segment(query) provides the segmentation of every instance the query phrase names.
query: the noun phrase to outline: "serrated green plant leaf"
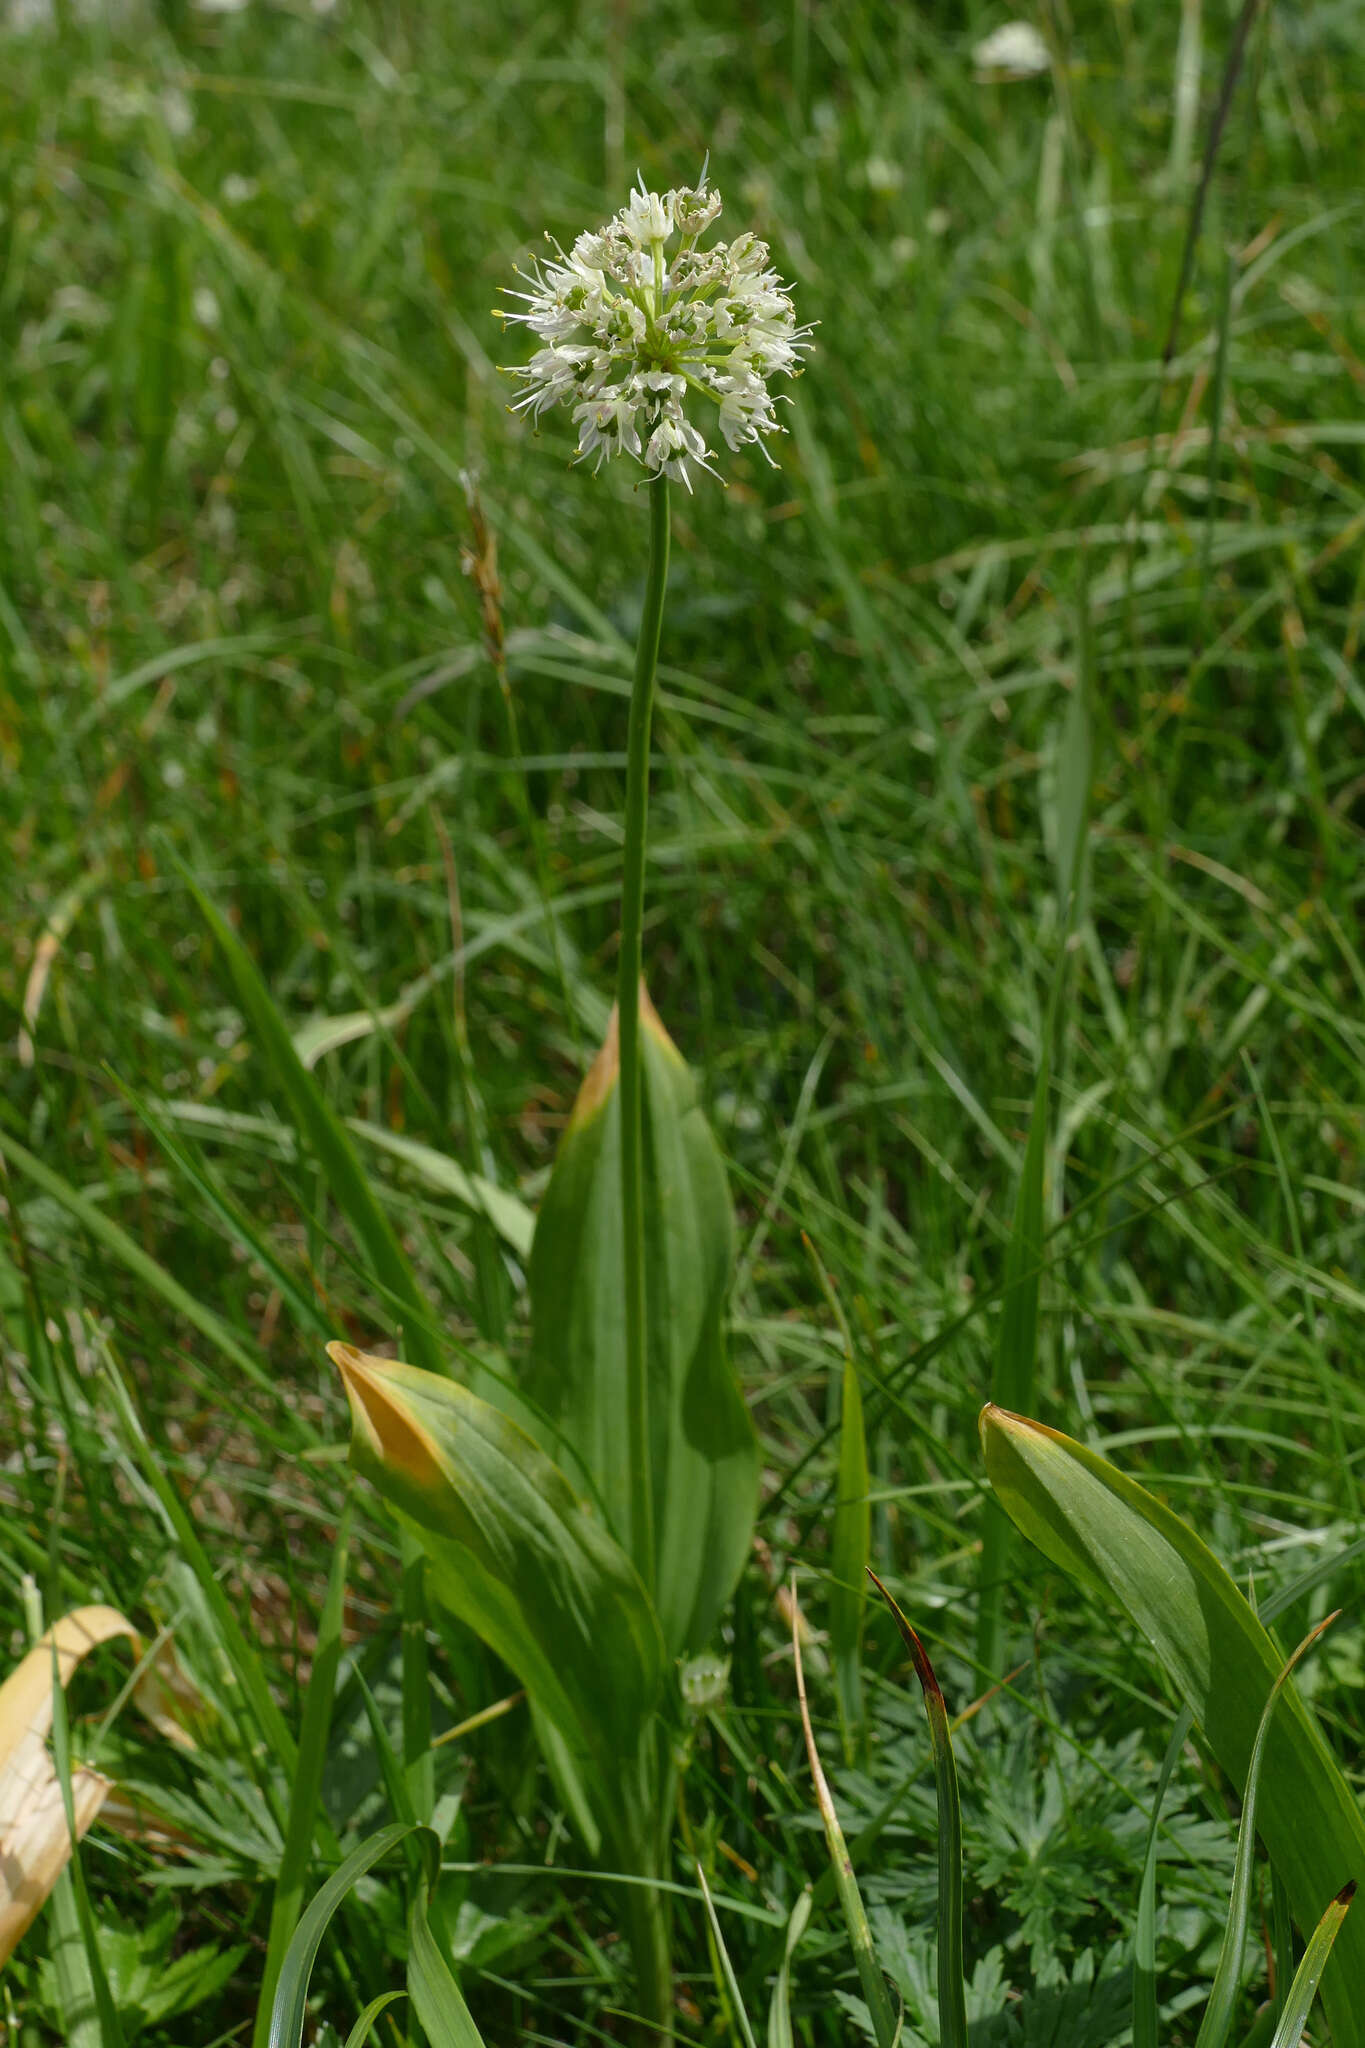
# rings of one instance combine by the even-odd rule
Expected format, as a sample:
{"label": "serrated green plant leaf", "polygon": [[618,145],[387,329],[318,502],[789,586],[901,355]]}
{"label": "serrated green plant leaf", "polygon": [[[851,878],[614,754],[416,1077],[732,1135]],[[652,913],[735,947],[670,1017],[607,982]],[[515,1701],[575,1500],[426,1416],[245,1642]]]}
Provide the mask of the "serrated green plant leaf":
{"label": "serrated green plant leaf", "polygon": [[[652,1572],[637,1558],[643,1580],[653,1584],[663,1639],[674,1656],[694,1652],[707,1645],[748,1553],[757,1508],[759,1456],[755,1431],[727,1357],[722,1316],[733,1263],[733,1219],[723,1162],[698,1100],[695,1081],[650,1004],[642,997],[643,1179],[654,1552]],[[589,1473],[619,1538],[631,1528],[629,1416],[623,1269],[618,1066],[614,1013],[606,1041],[580,1092],[539,1213],[529,1266],[533,1332],[530,1392]]]}
{"label": "serrated green plant leaf", "polygon": [[[1055,1564],[1118,1602],[1150,1645],[1170,1683],[1191,1711],[1209,1749],[1240,1793],[1244,1793],[1262,1706],[1284,1660],[1220,1562],[1184,1522],[1101,1456],[1060,1433],[990,1405],[981,1412],[981,1431],[989,1478],[1012,1520]],[[1268,1736],[1259,1807],[1259,1835],[1283,1880],[1300,1930],[1313,1930],[1341,1885],[1365,1870],[1365,1826],[1357,1802],[1313,1718],[1290,1685]],[[1365,1980],[1365,1923],[1350,1921],[1323,1979],[1324,2002],[1337,2048],[1365,2048],[1365,2010],[1355,1993]]]}

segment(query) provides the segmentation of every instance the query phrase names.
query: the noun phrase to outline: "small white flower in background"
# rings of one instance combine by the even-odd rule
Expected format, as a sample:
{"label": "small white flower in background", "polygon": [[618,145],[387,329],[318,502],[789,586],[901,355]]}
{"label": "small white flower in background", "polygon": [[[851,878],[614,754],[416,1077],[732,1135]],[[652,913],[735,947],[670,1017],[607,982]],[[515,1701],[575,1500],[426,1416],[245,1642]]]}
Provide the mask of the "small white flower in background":
{"label": "small white flower in background", "polygon": [[1050,56],[1046,42],[1036,27],[1027,21],[1015,20],[1004,24],[976,45],[973,51],[973,61],[979,72],[1009,79],[1022,79],[1045,74],[1050,66]]}
{"label": "small white flower in background", "polygon": [[903,183],[904,174],[900,165],[893,160],[879,156],[869,157],[864,166],[864,175],[868,188],[879,196],[888,196],[899,190]]}
{"label": "small white flower in background", "polygon": [[658,194],[640,187],[604,228],[579,235],[567,256],[554,242],[555,259],[533,267],[530,292],[509,292],[526,310],[498,316],[525,324],[542,344],[529,363],[509,371],[526,386],[512,408],[534,419],[556,404],[569,404],[579,438],[577,457],[601,461],[622,454],[691,488],[692,467],[715,473],[712,450],[687,405],[705,421],[714,415],[731,451],[781,430],[768,379],[798,374],[811,329],[796,325],[792,303],[762,241],[749,233],[704,249],[697,244],[721,212],[721,195],[707,189],[705,172],[699,185]]}

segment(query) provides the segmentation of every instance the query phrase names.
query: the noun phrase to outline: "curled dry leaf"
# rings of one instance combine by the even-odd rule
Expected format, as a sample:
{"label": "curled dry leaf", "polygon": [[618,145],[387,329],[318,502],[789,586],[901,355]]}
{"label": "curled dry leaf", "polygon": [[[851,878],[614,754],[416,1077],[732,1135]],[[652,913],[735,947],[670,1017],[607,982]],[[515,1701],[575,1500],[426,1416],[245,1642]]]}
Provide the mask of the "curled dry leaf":
{"label": "curled dry leaf", "polygon": [[[1,1968],[38,1913],[72,1853],[72,1839],[61,1785],[48,1746],[55,1706],[54,1684],[66,1685],[84,1657],[103,1643],[122,1638],[129,1640],[136,1658],[142,1655],[141,1641],[131,1622],[115,1608],[93,1605],[73,1610],[57,1622],[24,1657],[0,1689],[0,1964]],[[182,1724],[168,1711],[168,1703],[187,1682],[178,1673],[168,1685],[152,1662],[139,1678],[134,1694],[154,1725],[181,1745],[194,1746]],[[77,1765],[71,1773],[71,1790],[76,1839],[82,1838],[114,1788],[111,1780],[89,1766]]]}

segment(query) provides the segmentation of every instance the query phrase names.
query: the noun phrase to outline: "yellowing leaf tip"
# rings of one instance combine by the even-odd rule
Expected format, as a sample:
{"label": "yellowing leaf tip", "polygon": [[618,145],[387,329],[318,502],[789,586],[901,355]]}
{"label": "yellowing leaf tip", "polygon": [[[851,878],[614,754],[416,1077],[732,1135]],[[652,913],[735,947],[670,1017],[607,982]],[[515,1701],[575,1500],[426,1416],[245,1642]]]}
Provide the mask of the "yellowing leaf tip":
{"label": "yellowing leaf tip", "polygon": [[601,1111],[617,1083],[619,1072],[619,1028],[617,1007],[613,1005],[609,1019],[606,1037],[581,1086],[568,1122],[567,1131],[571,1132],[590,1121]]}
{"label": "yellowing leaf tip", "polygon": [[413,1412],[394,1376],[403,1369],[399,1363],[364,1352],[347,1342],[333,1341],[326,1346],[328,1356],[340,1370],[350,1406],[355,1433],[378,1462],[421,1489],[440,1482],[441,1470],[432,1439]]}

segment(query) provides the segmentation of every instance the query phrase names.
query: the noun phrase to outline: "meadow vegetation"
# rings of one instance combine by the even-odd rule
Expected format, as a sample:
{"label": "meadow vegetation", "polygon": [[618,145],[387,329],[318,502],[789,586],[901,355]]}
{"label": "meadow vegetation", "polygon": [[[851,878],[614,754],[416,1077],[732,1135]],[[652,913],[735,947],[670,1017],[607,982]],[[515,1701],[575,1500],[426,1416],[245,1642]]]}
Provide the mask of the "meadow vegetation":
{"label": "meadow vegetation", "polygon": [[[443,2047],[422,2006],[451,1975],[488,2042],[641,2039],[627,1872],[587,1853],[509,1669],[433,1597],[412,1543],[346,1462],[347,1403],[326,1343],[406,1356],[484,1388],[528,1373],[532,1222],[615,989],[628,696],[649,544],[639,473],[576,468],[566,417],[512,421],[494,304],[516,267],[650,187],[693,183],[708,152],[729,228],[762,233],[816,339],[769,466],[751,449],[673,500],[670,583],[655,721],[644,957],[651,998],[698,1081],[739,1219],[726,1341],[762,1451],[757,1534],[709,1657],[687,1664],[668,1757],[673,2024],[684,2039],[773,2046],[882,2039],[844,1924],[803,1739],[792,1647],[797,1605],[810,1717],[904,2048],[953,2044],[937,1971],[944,1732],[893,1609],[860,1591],[868,1555],[943,1686],[961,1808],[965,2006],[973,2048],[1136,2048],[1133,1938],[1145,1925],[1163,2048],[1193,2048],[1228,1920],[1240,1802],[1225,1760],[1176,1720],[1185,1693],[1122,1609],[1013,1533],[992,1505],[977,1416],[992,1390],[1122,1467],[1197,1532],[1273,1626],[1279,1661],[1338,1608],[1293,1680],[1353,1788],[1361,1770],[1365,951],[1360,926],[1365,604],[1365,46],[1352,2],[1046,0],[1044,74],[981,75],[971,52],[1002,14],[981,4],[803,0],[777,10],[345,0],[107,6],[10,0],[0,19],[0,1504],[5,1671],[57,1616],[98,1602],[174,1648],[180,1682],[149,1699],[121,1637],[83,1658],[52,1728],[60,1776],[88,1762],[116,1789],[0,1978],[0,2011],[21,2048],[265,2048],[264,1988],[297,1917],[358,1845],[390,1829],[319,1943],[306,2038],[338,2048],[373,1999],[372,2039]],[[1284,1884],[1247,1854],[1247,1955],[1229,2037],[1270,2042],[1297,1945]],[[1139,1911],[1159,1778],[1156,1884]]]}

